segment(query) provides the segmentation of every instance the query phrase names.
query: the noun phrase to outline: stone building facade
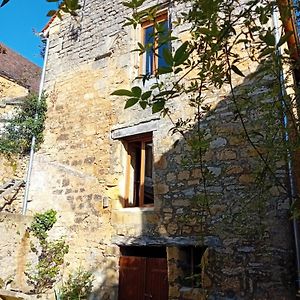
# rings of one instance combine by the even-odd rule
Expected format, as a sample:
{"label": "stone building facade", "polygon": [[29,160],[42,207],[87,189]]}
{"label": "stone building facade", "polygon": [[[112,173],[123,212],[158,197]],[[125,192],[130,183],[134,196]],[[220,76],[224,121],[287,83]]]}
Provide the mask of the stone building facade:
{"label": "stone building facade", "polygon": [[[16,108],[23,103],[24,98],[31,93],[38,94],[41,72],[41,68],[23,57],[5,45],[0,42],[0,124],[0,131],[13,114]],[[1,167],[0,172],[1,194],[2,192],[2,185],[9,185],[9,182],[15,183],[23,179],[27,163],[27,158],[11,157],[0,155],[0,163]],[[12,212],[20,212],[20,207],[22,200],[22,196],[20,192],[18,201],[12,205],[5,205],[11,200],[11,196],[15,193],[10,193],[5,200],[0,196],[0,205],[1,211],[6,209]]]}
{"label": "stone building facade", "polygon": [[[62,20],[54,19],[46,29],[49,40],[49,51],[46,66],[45,89],[48,95],[48,110],[44,143],[35,155],[29,192],[28,215],[53,208],[60,216],[53,235],[64,235],[71,249],[65,257],[67,263],[66,274],[80,266],[94,272],[94,299],[170,299],[295,299],[293,243],[289,212],[289,201],[284,193],[270,181],[267,197],[261,195],[253,174],[258,160],[257,155],[243,137],[242,125],[234,117],[234,111],[226,88],[210,92],[208,97],[212,110],[205,118],[203,123],[209,132],[209,149],[205,155],[207,166],[212,179],[207,186],[211,200],[209,207],[203,202],[203,169],[197,164],[183,164],[189,153],[189,146],[179,134],[169,134],[173,125],[170,120],[136,106],[125,110],[123,98],[110,95],[115,90],[143,84],[136,78],[139,73],[140,58],[133,50],[141,35],[141,28],[134,29],[123,27],[124,19],[131,12],[118,1],[84,1],[78,20],[68,17]],[[195,115],[193,108],[183,104],[183,99],[176,99],[169,104],[175,120]],[[162,9],[172,21],[186,7],[162,1]],[[235,77],[235,88],[251,86],[253,99],[261,97],[261,91],[256,91],[253,82]],[[285,176],[285,164],[281,161],[276,164],[277,176]],[[257,66],[245,64],[242,71],[246,74],[252,73]],[[140,174],[151,172],[153,193],[146,174],[143,179]],[[185,38],[185,28],[178,28],[178,34]],[[145,7],[152,7],[158,1],[147,1]],[[137,205],[143,197],[144,206]],[[140,187],[139,191],[133,181]]]}

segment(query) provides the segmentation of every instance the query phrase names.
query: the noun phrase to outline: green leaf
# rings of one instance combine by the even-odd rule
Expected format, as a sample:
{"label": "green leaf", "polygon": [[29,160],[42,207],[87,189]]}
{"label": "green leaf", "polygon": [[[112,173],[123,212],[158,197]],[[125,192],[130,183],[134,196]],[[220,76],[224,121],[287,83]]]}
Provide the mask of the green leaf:
{"label": "green leaf", "polygon": [[137,43],[139,47],[139,49],[138,49],[141,53],[142,55],[146,50],[144,46],[144,45],[139,42]]}
{"label": "green leaf", "polygon": [[186,51],[188,46],[188,42],[184,42],[176,51],[174,56],[174,60],[177,66],[179,64],[178,61],[181,61],[183,56],[186,55]]}
{"label": "green leaf", "polygon": [[171,73],[173,71],[172,67],[159,67],[158,70],[158,75],[169,73]]}
{"label": "green leaf", "polygon": [[245,75],[241,72],[237,66],[233,65],[232,64],[231,69],[232,71],[240,76],[245,77]]}
{"label": "green leaf", "polygon": [[181,68],[176,68],[174,72],[174,74],[178,74],[180,72],[184,70]]}
{"label": "green leaf", "polygon": [[111,95],[122,96],[126,96],[130,97],[134,96],[132,92],[132,91],[127,90],[123,89],[119,89],[121,90],[117,90],[112,93],[111,94]]}
{"label": "green leaf", "polygon": [[56,14],[57,11],[55,10],[50,10],[47,14],[48,17],[51,17]]}
{"label": "green leaf", "polygon": [[147,105],[147,102],[145,101],[140,101],[139,103],[142,109],[146,109]]}
{"label": "green leaf", "polygon": [[168,48],[164,48],[163,51],[163,57],[167,64],[171,66],[173,65],[173,59],[171,50]]}
{"label": "green leaf", "polygon": [[165,104],[165,100],[162,99],[156,102],[152,105],[152,113],[156,113],[162,110],[163,109],[164,109]]}
{"label": "green leaf", "polygon": [[61,10],[66,13],[69,13],[69,9],[68,9],[67,5],[62,5],[60,6],[60,10]]}
{"label": "green leaf", "polygon": [[78,7],[78,0],[65,0],[69,9],[72,10],[76,10]]}
{"label": "green leaf", "polygon": [[144,87],[147,80],[148,81],[149,80],[151,75],[149,74],[146,74],[142,75],[142,79],[143,85]]}
{"label": "green leaf", "polygon": [[272,53],[274,53],[275,49],[273,48],[267,48],[265,49],[260,53],[259,58],[261,58],[268,55]]}
{"label": "green leaf", "polygon": [[293,35],[293,31],[291,31],[287,32],[284,36],[281,37],[276,46],[278,48],[288,41],[289,38]]}
{"label": "green leaf", "polygon": [[126,109],[133,106],[134,105],[139,101],[139,98],[129,98],[126,102],[125,106],[124,108]]}
{"label": "green leaf", "polygon": [[57,17],[61,20],[62,20],[62,16],[60,11],[58,10],[56,14]]}
{"label": "green leaf", "polygon": [[261,10],[259,12],[258,10],[259,18],[259,19],[262,25],[266,24],[269,20],[269,18],[266,13],[265,11]]}
{"label": "green leaf", "polygon": [[135,6],[132,2],[122,2],[123,5],[129,8],[133,9]]}
{"label": "green leaf", "polygon": [[248,39],[243,38],[245,39],[240,39],[237,41],[237,45],[238,43],[242,43],[246,44],[250,42],[250,40]]}
{"label": "green leaf", "polygon": [[163,96],[172,96],[176,94],[177,92],[173,90],[166,90],[168,91],[163,91],[157,94],[156,96],[157,98],[161,98]]}
{"label": "green leaf", "polygon": [[190,54],[188,52],[184,52],[180,58],[175,62],[175,66],[177,66],[183,63],[189,58]]}
{"label": "green leaf", "polygon": [[147,91],[145,92],[141,95],[141,99],[144,100],[148,99],[151,95],[152,93],[152,91]]}
{"label": "green leaf", "polygon": [[197,29],[199,33],[206,35],[210,35],[211,31],[207,28],[204,27],[200,28]]}
{"label": "green leaf", "polygon": [[275,38],[274,34],[270,31],[267,31],[266,35],[264,36],[261,35],[260,37],[262,41],[263,41],[269,46],[275,46],[276,41]]}
{"label": "green leaf", "polygon": [[126,17],[124,18],[128,21],[126,22],[125,22],[123,26],[129,26],[133,25],[135,29],[138,24],[138,21],[135,19]]}
{"label": "green leaf", "polygon": [[133,96],[138,98],[141,97],[142,91],[142,89],[140,87],[136,86],[131,89],[132,93]]}

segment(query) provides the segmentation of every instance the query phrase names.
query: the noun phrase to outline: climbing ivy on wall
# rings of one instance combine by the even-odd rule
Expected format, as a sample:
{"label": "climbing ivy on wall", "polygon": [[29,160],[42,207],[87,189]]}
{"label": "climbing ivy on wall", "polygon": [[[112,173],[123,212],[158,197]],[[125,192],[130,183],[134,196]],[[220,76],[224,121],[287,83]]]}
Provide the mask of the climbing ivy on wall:
{"label": "climbing ivy on wall", "polygon": [[30,151],[32,138],[34,135],[36,139],[36,149],[38,149],[43,141],[43,136],[44,124],[46,117],[47,106],[46,105],[46,99],[43,95],[39,101],[38,97],[32,94],[25,98],[25,99],[21,106],[15,109],[12,116],[6,123],[0,133],[0,152],[7,155],[18,154],[25,155]]}

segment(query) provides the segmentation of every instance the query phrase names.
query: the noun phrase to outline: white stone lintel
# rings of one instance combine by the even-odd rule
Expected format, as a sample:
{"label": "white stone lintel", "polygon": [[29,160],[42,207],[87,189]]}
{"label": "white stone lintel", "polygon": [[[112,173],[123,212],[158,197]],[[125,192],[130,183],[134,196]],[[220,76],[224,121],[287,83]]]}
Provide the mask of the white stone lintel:
{"label": "white stone lintel", "polygon": [[111,131],[111,135],[112,139],[120,139],[135,135],[151,132],[158,130],[159,126],[159,120],[153,120],[145,122],[134,125],[114,129]]}

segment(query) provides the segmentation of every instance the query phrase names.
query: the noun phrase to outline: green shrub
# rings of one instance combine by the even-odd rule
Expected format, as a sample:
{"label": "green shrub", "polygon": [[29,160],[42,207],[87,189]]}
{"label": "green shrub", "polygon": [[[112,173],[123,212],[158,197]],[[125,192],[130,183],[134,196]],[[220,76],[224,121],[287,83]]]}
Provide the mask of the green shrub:
{"label": "green shrub", "polygon": [[5,125],[2,133],[1,131],[0,144],[0,152],[1,152],[7,155],[18,154],[25,155],[30,151],[32,138],[34,135],[36,139],[36,148],[37,150],[43,141],[43,136],[44,124],[46,117],[47,106],[46,105],[46,99],[44,96],[39,100],[37,95],[32,94],[26,97],[26,98],[20,107],[16,108],[12,118],[9,119]]}
{"label": "green shrub", "polygon": [[55,283],[60,272],[60,268],[64,261],[64,256],[68,251],[69,248],[63,237],[55,240],[47,241],[48,231],[52,228],[56,221],[56,212],[53,210],[49,210],[43,213],[39,213],[35,214],[34,218],[29,230],[38,240],[38,245],[37,247],[31,242],[31,251],[37,255],[38,261],[36,265],[35,265],[25,272],[28,284],[33,286],[32,292],[37,294],[42,293],[52,288]]}
{"label": "green shrub", "polygon": [[85,271],[79,268],[75,273],[69,275],[69,276],[67,280],[62,286],[59,292],[59,300],[79,300],[88,299],[89,294],[91,293],[92,287],[92,283],[94,278],[91,272]]}

